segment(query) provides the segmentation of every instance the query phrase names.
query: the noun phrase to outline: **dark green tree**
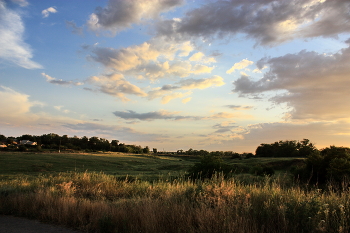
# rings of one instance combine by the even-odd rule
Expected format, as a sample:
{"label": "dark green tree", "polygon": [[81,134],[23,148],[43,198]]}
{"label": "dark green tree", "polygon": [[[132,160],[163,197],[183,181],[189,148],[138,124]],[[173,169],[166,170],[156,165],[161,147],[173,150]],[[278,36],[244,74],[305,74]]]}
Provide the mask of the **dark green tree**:
{"label": "dark green tree", "polygon": [[342,147],[331,146],[318,151],[316,150],[311,153],[306,160],[306,164],[303,168],[298,169],[294,172],[296,177],[305,182],[310,182],[316,184],[324,184],[330,181],[334,181],[338,183],[342,182],[345,178],[350,178],[350,148]]}

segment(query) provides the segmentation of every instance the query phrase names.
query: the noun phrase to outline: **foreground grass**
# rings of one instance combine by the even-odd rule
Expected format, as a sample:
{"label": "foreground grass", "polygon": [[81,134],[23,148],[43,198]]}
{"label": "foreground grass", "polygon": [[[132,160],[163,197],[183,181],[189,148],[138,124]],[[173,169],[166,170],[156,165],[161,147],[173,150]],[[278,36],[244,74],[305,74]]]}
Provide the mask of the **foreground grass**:
{"label": "foreground grass", "polygon": [[52,222],[88,232],[175,232],[240,232],[244,233],[317,232],[350,232],[350,193],[349,189],[336,190],[302,189],[297,186],[292,187],[284,185],[283,178],[273,180],[268,178],[262,179],[260,183],[245,185],[233,179],[229,180],[224,180],[219,177],[210,180],[193,182],[182,178],[174,181],[160,180],[151,182],[138,180],[131,182],[127,179],[121,180],[112,175],[101,173],[75,172],[55,174],[35,177],[21,176],[14,179],[0,181],[0,214],[10,214],[38,219],[43,221]]}

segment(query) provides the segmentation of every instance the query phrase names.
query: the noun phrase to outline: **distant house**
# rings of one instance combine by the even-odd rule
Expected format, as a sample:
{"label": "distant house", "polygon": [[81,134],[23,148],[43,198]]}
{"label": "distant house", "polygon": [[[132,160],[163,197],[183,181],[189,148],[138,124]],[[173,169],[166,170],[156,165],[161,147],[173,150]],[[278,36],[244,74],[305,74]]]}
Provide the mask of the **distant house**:
{"label": "distant house", "polygon": [[6,144],[2,143],[0,143],[0,148],[6,148],[8,146]]}
{"label": "distant house", "polygon": [[29,145],[33,146],[37,145],[37,142],[33,142],[29,140],[21,140],[20,143],[22,145]]}

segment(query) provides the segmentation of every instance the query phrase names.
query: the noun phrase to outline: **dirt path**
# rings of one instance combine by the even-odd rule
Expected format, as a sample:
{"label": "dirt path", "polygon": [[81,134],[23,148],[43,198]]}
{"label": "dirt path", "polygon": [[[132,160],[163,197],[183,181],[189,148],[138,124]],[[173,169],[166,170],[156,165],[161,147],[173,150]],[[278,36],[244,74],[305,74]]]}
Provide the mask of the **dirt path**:
{"label": "dirt path", "polygon": [[40,222],[35,220],[32,220],[10,216],[0,215],[0,233],[80,233],[82,232],[74,231],[72,230],[64,227],[46,224]]}

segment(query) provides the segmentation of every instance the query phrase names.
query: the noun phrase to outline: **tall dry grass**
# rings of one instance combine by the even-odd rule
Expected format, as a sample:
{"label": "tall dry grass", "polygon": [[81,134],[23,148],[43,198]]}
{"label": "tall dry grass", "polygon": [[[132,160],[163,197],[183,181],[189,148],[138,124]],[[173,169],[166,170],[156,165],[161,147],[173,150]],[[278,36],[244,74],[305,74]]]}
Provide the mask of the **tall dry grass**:
{"label": "tall dry grass", "polygon": [[322,232],[350,232],[350,193],[349,189],[335,190],[331,187],[327,190],[312,189],[308,190],[296,186],[288,187],[283,182],[266,178],[263,182],[252,184],[244,184],[233,179],[227,180],[217,177],[207,181],[198,181],[194,182],[184,179],[171,181],[161,180],[155,182],[118,180],[114,177],[100,173],[67,173],[56,176],[43,176],[30,179],[22,176],[15,180],[1,181],[0,186],[0,213],[27,217],[63,225],[88,232],[175,232],[235,232],[239,233]]}

